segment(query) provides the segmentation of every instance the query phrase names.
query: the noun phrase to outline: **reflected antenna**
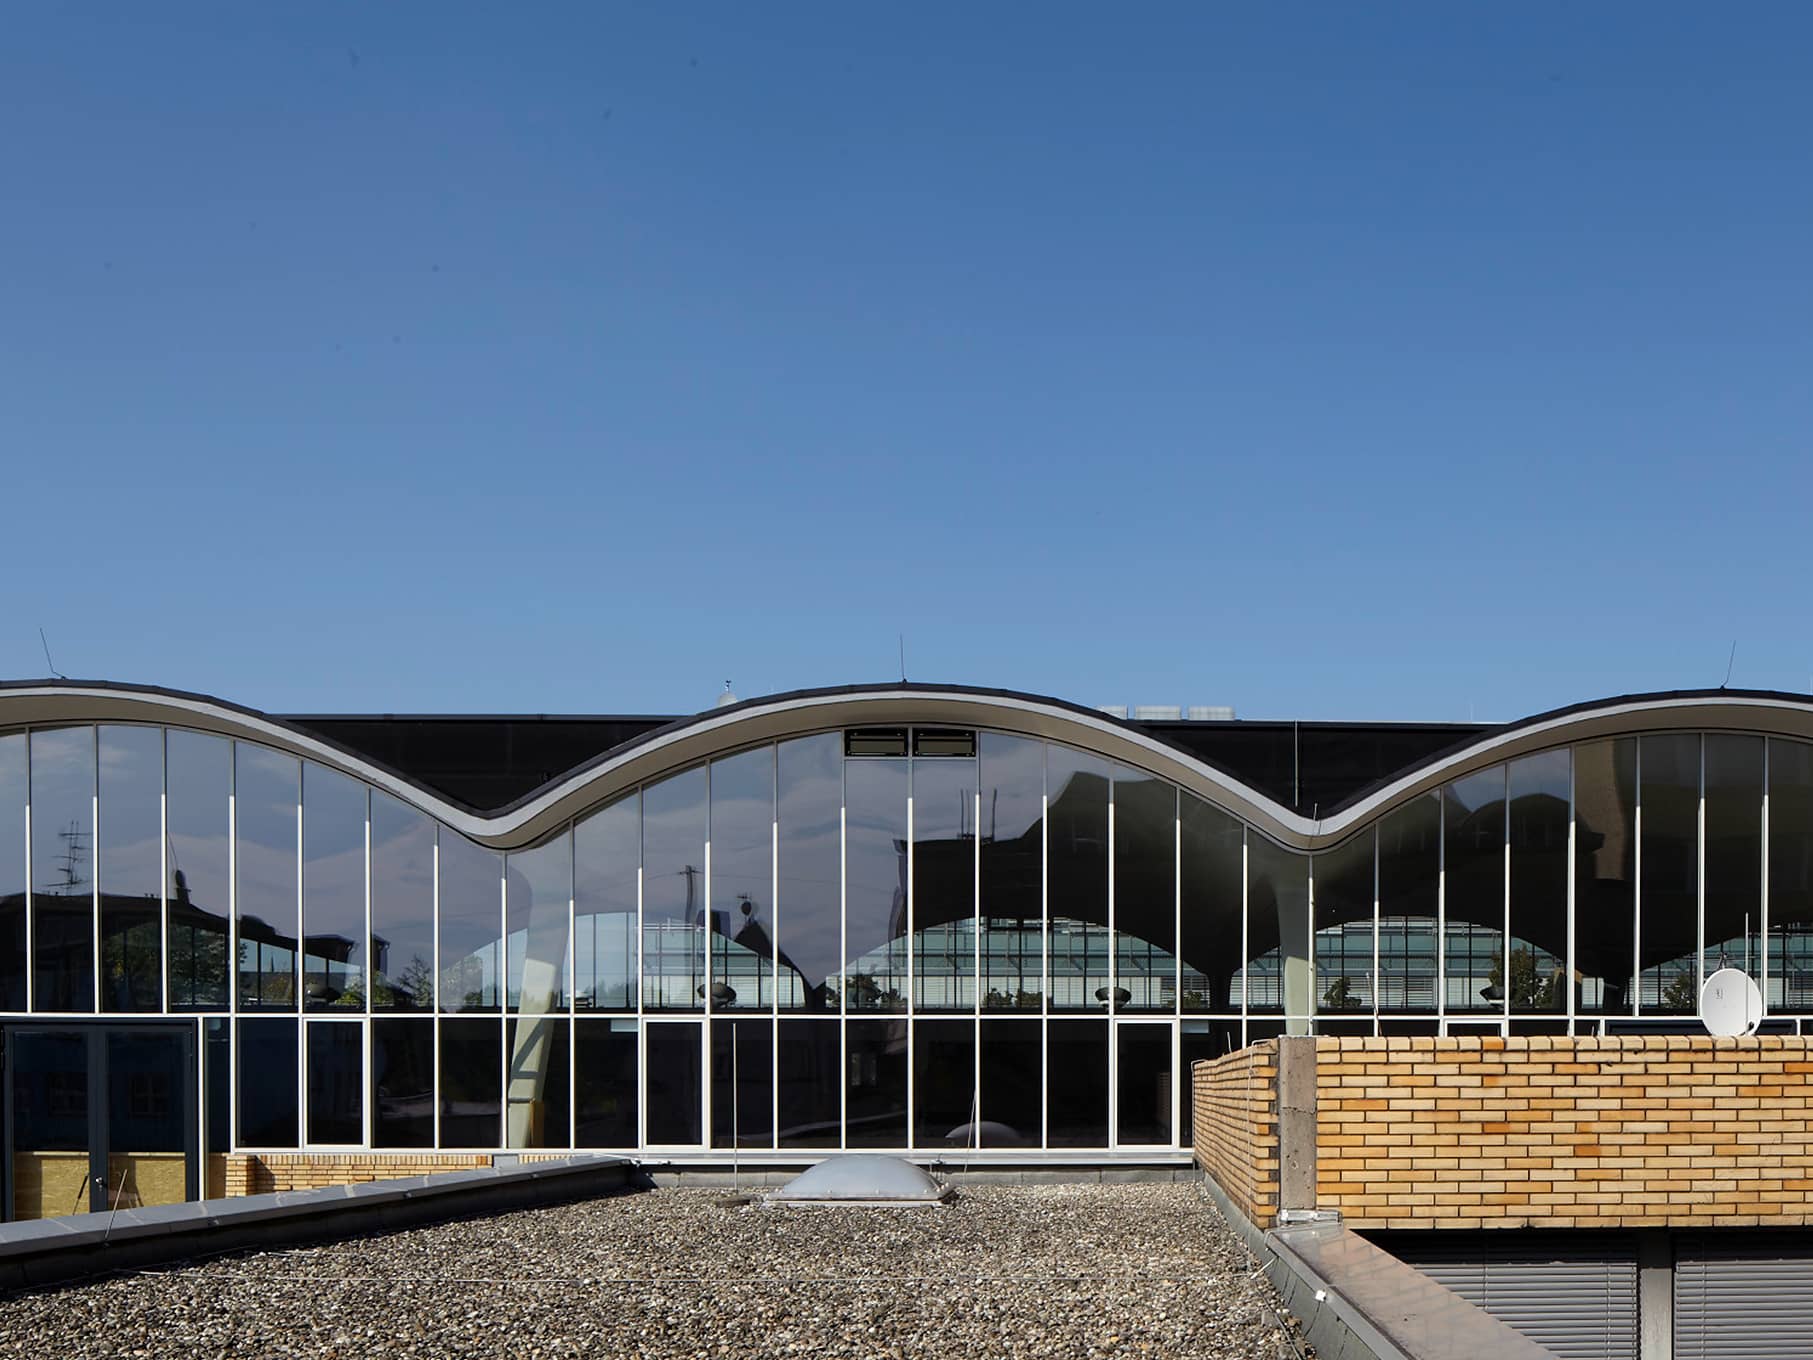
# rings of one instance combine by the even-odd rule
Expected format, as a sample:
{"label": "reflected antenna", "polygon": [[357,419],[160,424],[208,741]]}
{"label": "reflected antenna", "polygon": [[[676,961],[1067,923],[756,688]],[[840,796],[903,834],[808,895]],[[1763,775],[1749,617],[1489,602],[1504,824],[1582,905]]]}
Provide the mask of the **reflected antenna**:
{"label": "reflected antenna", "polygon": [[47,665],[52,675],[59,679],[67,679],[68,677],[54,667],[44,630],[40,625],[38,630]]}
{"label": "reflected antenna", "polygon": [[898,634],[899,648],[900,677],[902,683],[906,683],[906,669],[904,657],[904,633]]}

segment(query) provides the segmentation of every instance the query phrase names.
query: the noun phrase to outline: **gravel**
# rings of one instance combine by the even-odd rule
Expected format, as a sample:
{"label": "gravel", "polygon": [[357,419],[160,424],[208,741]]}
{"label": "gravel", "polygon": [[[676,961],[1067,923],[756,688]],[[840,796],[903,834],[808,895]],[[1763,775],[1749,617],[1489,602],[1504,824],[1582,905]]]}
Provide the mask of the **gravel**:
{"label": "gravel", "polygon": [[1276,1357],[1286,1354],[1275,1295],[1199,1186],[1167,1183],[969,1188],[948,1206],[900,1209],[739,1205],[725,1191],[671,1189],[451,1223],[318,1247],[226,1257],[0,1300],[0,1355],[75,1360],[85,1357],[484,1357],[917,1357]]}

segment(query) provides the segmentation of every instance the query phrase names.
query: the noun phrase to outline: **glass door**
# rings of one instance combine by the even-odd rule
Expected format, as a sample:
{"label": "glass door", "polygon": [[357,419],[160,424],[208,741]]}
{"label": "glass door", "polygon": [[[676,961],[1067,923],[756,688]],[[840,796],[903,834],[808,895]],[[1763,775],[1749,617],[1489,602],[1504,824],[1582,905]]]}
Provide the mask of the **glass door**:
{"label": "glass door", "polygon": [[1116,1147],[1175,1147],[1175,1096],[1174,1025],[1170,1020],[1156,1021],[1117,1021],[1115,1026],[1116,1048]]}
{"label": "glass door", "polygon": [[17,1221],[114,1208],[134,1208],[183,1202],[196,1197],[198,1186],[197,1130],[192,1028],[152,1025],[8,1029],[4,1035],[6,1216]]}
{"label": "glass door", "polygon": [[697,1021],[647,1020],[644,1025],[644,1145],[653,1148],[698,1148],[703,1146],[703,1024]]}
{"label": "glass door", "polygon": [[6,1035],[6,1090],[10,1105],[8,1165],[11,1191],[8,1217],[15,1220],[35,1219],[80,1213],[100,1206],[91,1181],[91,1083],[89,1035],[79,1030],[14,1030]]}
{"label": "glass door", "polygon": [[159,1029],[108,1030],[104,1035],[107,1102],[106,1137],[106,1207],[125,1209],[180,1203],[193,1196],[189,1150],[195,1144],[196,1110],[192,1092],[192,1031]]}

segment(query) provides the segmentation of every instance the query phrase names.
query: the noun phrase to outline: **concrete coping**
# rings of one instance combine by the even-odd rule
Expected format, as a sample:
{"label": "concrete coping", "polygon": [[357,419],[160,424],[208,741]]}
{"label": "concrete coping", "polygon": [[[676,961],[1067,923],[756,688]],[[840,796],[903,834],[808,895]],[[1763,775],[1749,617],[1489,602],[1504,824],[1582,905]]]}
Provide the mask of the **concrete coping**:
{"label": "concrete coping", "polygon": [[[1266,1234],[1266,1241],[1283,1263],[1309,1288],[1292,1301],[1293,1310],[1326,1307],[1340,1315],[1346,1329],[1377,1356],[1422,1360],[1554,1360],[1554,1354],[1411,1266],[1338,1223],[1315,1223],[1279,1227]],[[1312,1318],[1302,1317],[1306,1325],[1313,1328]]]}
{"label": "concrete coping", "polygon": [[426,1204],[453,1196],[514,1186],[535,1186],[609,1171],[617,1183],[626,1182],[632,1165],[629,1159],[585,1156],[454,1171],[353,1184],[57,1217],[0,1224],[0,1266],[56,1253],[163,1238],[201,1246],[200,1238],[227,1230],[402,1204]]}

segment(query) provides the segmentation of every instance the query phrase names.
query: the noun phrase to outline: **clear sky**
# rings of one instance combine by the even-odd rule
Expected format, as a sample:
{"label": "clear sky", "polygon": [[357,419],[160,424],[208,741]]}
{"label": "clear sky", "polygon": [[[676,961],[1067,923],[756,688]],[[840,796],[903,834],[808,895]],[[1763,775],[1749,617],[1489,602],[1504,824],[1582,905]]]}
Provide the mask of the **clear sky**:
{"label": "clear sky", "polygon": [[1022,688],[1086,703],[1225,703],[1247,717],[1501,719],[1629,690],[1718,685],[1735,639],[1734,686],[1805,689],[1813,682],[1813,8],[1798,4],[858,5],[132,4],[13,5],[0,46],[0,675],[42,676],[41,626],[64,673],[194,688],[272,711],[691,711],[732,680],[739,695],[897,677],[900,633],[910,678]]}

